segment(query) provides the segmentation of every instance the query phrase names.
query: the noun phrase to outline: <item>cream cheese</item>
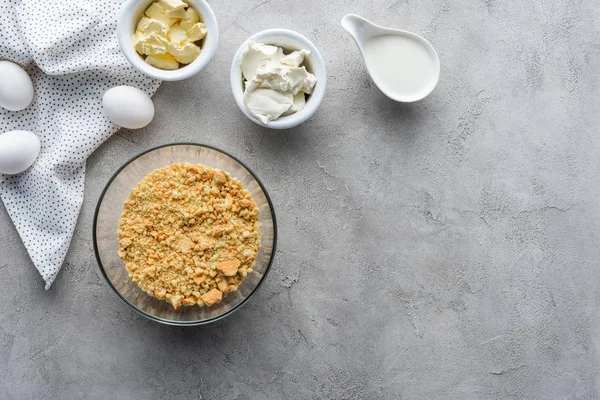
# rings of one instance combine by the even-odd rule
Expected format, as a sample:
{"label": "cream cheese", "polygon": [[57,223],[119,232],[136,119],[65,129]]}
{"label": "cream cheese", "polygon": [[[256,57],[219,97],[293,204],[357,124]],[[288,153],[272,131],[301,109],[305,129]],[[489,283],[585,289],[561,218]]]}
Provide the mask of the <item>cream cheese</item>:
{"label": "cream cheese", "polygon": [[284,54],[283,49],[279,47],[251,41],[243,55],[241,66],[243,77],[245,81],[244,102],[246,107],[251,114],[264,124],[277,119],[281,116],[290,115],[303,109],[306,102],[306,94],[311,94],[316,83],[316,79],[314,75],[308,72],[302,64],[306,55],[311,54],[306,50],[295,51],[287,55]]}

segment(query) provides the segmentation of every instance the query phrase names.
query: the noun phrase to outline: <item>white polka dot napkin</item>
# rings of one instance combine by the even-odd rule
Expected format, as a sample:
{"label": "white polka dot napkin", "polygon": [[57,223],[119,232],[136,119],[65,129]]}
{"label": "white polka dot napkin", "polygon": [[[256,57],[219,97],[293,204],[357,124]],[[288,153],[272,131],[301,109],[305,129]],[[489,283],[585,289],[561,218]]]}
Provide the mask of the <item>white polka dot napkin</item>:
{"label": "white polka dot napkin", "polygon": [[128,85],[142,89],[152,96],[161,82],[146,77],[132,68],[119,51],[115,32],[120,0],[83,0],[75,1],[53,0],[0,0],[0,60],[10,60],[24,67],[32,79],[35,93],[33,103],[23,111],[11,112],[0,108],[0,133],[16,129],[32,131],[40,137],[42,148],[40,155],[33,167],[20,175],[12,176],[0,175],[0,196],[33,262],[45,281],[47,290],[55,279],[64,260],[71,240],[83,199],[86,158],[106,139],[118,129],[101,112],[101,99],[104,92],[113,86]]}

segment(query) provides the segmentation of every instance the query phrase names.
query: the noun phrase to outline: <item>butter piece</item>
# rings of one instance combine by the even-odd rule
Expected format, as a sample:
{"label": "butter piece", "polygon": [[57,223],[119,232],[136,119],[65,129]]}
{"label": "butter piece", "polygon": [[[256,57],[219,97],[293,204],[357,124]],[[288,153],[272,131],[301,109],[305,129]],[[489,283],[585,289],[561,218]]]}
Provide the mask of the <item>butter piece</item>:
{"label": "butter piece", "polygon": [[168,41],[164,37],[169,30],[169,26],[159,20],[143,17],[137,25],[137,30],[133,38],[134,47],[138,53],[147,55],[156,54],[164,54],[167,50]]}
{"label": "butter piece", "polygon": [[194,8],[190,7],[185,11],[185,14],[183,18],[180,23],[180,26],[187,31],[188,30],[195,24],[199,22],[200,20],[199,14],[197,12]]}
{"label": "butter piece", "polygon": [[166,15],[171,17],[178,18],[183,18],[185,15],[185,8],[189,6],[181,0],[161,0],[159,1]]}
{"label": "butter piece", "polygon": [[194,42],[202,39],[206,36],[207,32],[207,29],[205,24],[201,22],[198,22],[193,25],[188,29],[186,33],[190,41]]}
{"label": "butter piece", "polygon": [[159,20],[146,17],[143,17],[139,22],[137,26],[137,31],[138,31],[146,35],[148,35],[154,32],[160,35],[166,35],[170,28],[169,25]]}
{"label": "butter piece", "polygon": [[182,44],[182,43],[187,41],[188,37],[186,31],[177,23],[172,26],[168,32],[167,37],[170,43],[173,44]]}
{"label": "butter piece", "polygon": [[169,53],[179,62],[185,64],[189,64],[197,58],[200,53],[201,49],[196,45],[187,41],[181,44],[175,44],[171,43],[169,47]]}
{"label": "butter piece", "polygon": [[165,53],[167,54],[163,54],[151,55],[147,56],[145,60],[148,64],[155,66],[157,68],[168,70],[174,70],[179,68],[179,64],[175,58],[171,54]]}
{"label": "butter piece", "polygon": [[167,15],[166,11],[160,2],[155,2],[145,11],[145,15],[150,18],[160,21],[170,26],[176,22],[177,22],[177,18],[172,17]]}
{"label": "butter piece", "polygon": [[168,51],[168,47],[169,43],[165,38],[159,35],[155,32],[154,32],[147,36],[143,36],[141,40],[139,40],[136,46],[136,49],[139,53],[147,55],[153,55],[164,54]]}
{"label": "butter piece", "polygon": [[132,37],[132,42],[134,46],[134,47],[139,54],[143,54],[141,45],[143,41],[144,37],[143,33],[139,32],[136,32]]}
{"label": "butter piece", "polygon": [[261,122],[265,124],[282,116],[293,114],[303,109],[306,103],[306,94],[311,94],[316,84],[316,77],[307,71],[304,66],[300,66],[304,61],[305,56],[311,53],[306,50],[295,51],[285,56],[281,48],[251,41],[243,55],[241,67],[245,80],[244,103],[249,112]]}

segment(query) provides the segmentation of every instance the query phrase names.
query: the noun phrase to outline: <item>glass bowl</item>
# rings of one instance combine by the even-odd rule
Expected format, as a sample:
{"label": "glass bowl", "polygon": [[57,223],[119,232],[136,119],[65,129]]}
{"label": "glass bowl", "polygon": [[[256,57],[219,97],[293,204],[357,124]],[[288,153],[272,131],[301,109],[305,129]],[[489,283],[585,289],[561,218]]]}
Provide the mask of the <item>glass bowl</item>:
{"label": "glass bowl", "polygon": [[[145,151],[123,165],[112,177],[104,189],[97,204],[93,226],[93,240],[95,253],[100,270],[108,284],[123,301],[139,313],[152,320],[166,324],[187,326],[205,324],[221,319],[231,314],[243,305],[259,287],[270,269],[275,254],[277,234],[276,219],[272,203],[263,185],[252,171],[240,161],[225,152],[209,146],[190,143],[164,145]],[[141,179],[154,170],[179,162],[199,163],[224,170],[240,180],[245,188],[249,190],[260,211],[259,219],[262,234],[261,245],[253,271],[249,273],[237,290],[223,297],[223,301],[210,307],[183,306],[176,310],[166,301],[157,299],[145,293],[129,277],[124,264],[118,254],[119,247],[117,234],[118,224],[125,200]]]}

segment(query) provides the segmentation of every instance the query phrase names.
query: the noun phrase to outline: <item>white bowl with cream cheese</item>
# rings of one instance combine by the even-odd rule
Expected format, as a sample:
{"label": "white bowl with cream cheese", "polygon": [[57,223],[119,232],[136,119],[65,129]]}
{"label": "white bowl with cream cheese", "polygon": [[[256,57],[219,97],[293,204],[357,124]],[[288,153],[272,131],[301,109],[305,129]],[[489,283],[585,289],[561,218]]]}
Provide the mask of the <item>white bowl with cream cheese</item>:
{"label": "white bowl with cream cheese", "polygon": [[117,37],[120,49],[129,62],[138,70],[156,79],[167,81],[176,81],[186,79],[195,75],[207,66],[216,53],[219,35],[217,21],[214,12],[205,0],[183,0],[198,12],[200,19],[206,26],[207,33],[202,43],[201,52],[195,60],[188,64],[177,69],[171,70],[157,68],[147,63],[134,47],[133,38],[138,23],[145,12],[156,0],[127,0],[121,7],[117,23]]}
{"label": "white bowl with cream cheese", "polygon": [[[311,117],[319,107],[324,97],[326,85],[326,75],[325,64],[320,53],[314,44],[304,36],[294,31],[283,29],[270,29],[255,34],[242,44],[234,56],[231,69],[231,86],[234,97],[240,109],[248,119],[262,126],[274,129],[288,129],[300,125]],[[306,50],[307,52],[301,65],[317,79],[311,93],[306,96],[305,105],[301,110],[292,114],[283,116],[265,123],[254,116],[249,111],[244,100],[244,78],[242,70],[242,62],[244,58],[244,53],[252,41],[283,48],[286,55],[296,51]]]}

